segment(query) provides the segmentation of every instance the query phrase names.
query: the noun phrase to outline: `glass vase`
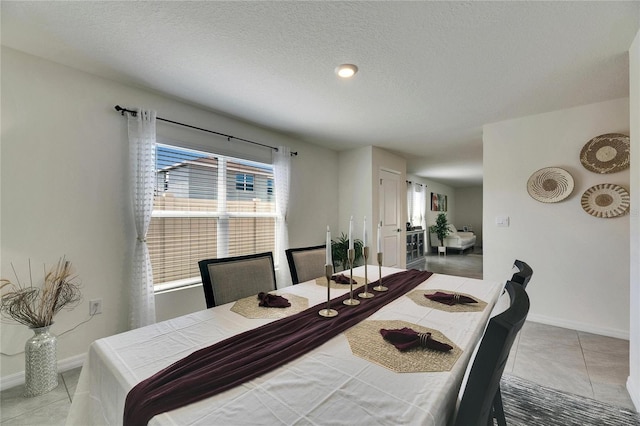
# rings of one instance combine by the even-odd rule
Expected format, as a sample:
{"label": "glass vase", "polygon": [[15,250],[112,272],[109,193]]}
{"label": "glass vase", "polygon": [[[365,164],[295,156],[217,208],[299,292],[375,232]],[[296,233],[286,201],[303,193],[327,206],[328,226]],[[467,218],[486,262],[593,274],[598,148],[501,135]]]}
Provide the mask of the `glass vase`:
{"label": "glass vase", "polygon": [[31,397],[43,394],[52,390],[58,386],[57,355],[57,337],[49,331],[50,326],[38,328],[31,328],[35,334],[28,339],[25,345],[25,397]]}

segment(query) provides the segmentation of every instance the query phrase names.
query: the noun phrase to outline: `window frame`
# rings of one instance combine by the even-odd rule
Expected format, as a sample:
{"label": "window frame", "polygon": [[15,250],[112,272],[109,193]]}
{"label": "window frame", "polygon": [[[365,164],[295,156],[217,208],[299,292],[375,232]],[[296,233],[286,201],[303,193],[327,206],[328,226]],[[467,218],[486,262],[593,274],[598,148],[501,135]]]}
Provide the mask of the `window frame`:
{"label": "window frame", "polygon": [[[245,218],[273,218],[274,253],[278,249],[277,232],[277,225],[278,215],[275,208],[270,212],[253,212],[219,211],[159,210],[155,210],[155,196],[161,196],[157,192],[154,197],[154,207],[150,218],[196,218],[213,218],[222,219]],[[207,151],[200,149],[194,149],[179,144],[175,140],[170,143],[164,142],[156,142],[156,148],[161,147],[189,151],[217,158],[222,158],[243,164],[259,167],[269,166],[271,174],[273,174],[273,164]],[[196,276],[154,284],[154,294],[160,294],[182,289],[187,289],[202,285],[201,275]],[[233,185],[233,189],[243,192],[255,192],[255,174],[226,170],[236,175],[243,174],[244,178],[243,182],[244,186],[250,185],[252,189],[238,189]],[[269,198],[265,201],[275,203],[275,187],[273,183],[275,176],[268,180],[272,182],[271,186],[267,185],[265,192]],[[167,191],[168,183],[163,178],[163,189]],[[247,182],[248,175],[252,178],[251,182]],[[237,186],[238,182],[234,177],[234,182]],[[226,191],[228,191],[227,185],[223,185]],[[277,271],[280,265],[274,265]],[[165,172],[165,177],[171,172]]]}

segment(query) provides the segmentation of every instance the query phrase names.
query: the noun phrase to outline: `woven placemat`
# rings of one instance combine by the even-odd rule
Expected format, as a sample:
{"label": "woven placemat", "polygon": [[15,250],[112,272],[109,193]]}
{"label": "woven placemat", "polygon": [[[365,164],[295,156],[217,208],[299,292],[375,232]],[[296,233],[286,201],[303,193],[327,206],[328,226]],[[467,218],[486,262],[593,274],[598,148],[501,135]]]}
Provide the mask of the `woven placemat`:
{"label": "woven placemat", "polygon": [[[349,290],[351,285],[347,284],[339,284],[332,280],[330,282],[330,288],[337,289],[344,289]],[[357,281],[353,285],[354,289],[358,287],[363,286],[365,282],[365,277],[353,276],[353,280]],[[326,288],[327,284],[326,277],[321,277],[315,279],[316,285],[322,286]],[[349,273],[343,274],[349,279]],[[368,283],[371,283],[371,280],[368,280]]]}
{"label": "woven placemat", "polygon": [[[399,373],[426,372],[437,372],[450,371],[463,351],[442,333],[436,330],[399,320],[365,320],[345,332],[353,354],[374,363]],[[447,352],[442,352],[424,348],[415,348],[402,352],[397,349],[390,343],[384,340],[379,329],[400,329],[405,327],[410,328],[421,333],[431,332],[433,339],[450,345],[454,348]]]}
{"label": "woven placemat", "polygon": [[265,307],[261,307],[258,305],[259,301],[256,295],[237,300],[231,308],[231,311],[239,314],[251,319],[277,319],[286,317],[302,311],[309,307],[309,302],[307,298],[291,294],[284,293],[279,295],[286,298],[291,303],[290,307],[283,308]]}
{"label": "woven placemat", "polygon": [[476,297],[465,293],[458,293],[458,294],[471,297],[479,303],[461,304],[449,305],[428,299],[424,294],[433,294],[439,291],[440,292],[451,293],[451,291],[445,290],[415,290],[405,295],[417,304],[423,306],[448,312],[480,312],[484,310],[487,305],[487,303]]}

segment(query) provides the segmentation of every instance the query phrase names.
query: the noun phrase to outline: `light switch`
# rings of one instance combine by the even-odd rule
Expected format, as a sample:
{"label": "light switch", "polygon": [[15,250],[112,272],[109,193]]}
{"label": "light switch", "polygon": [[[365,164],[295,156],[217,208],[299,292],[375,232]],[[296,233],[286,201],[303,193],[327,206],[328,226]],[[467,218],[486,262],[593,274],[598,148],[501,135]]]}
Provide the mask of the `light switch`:
{"label": "light switch", "polygon": [[495,221],[496,225],[499,227],[508,227],[509,225],[509,217],[507,216],[496,216]]}

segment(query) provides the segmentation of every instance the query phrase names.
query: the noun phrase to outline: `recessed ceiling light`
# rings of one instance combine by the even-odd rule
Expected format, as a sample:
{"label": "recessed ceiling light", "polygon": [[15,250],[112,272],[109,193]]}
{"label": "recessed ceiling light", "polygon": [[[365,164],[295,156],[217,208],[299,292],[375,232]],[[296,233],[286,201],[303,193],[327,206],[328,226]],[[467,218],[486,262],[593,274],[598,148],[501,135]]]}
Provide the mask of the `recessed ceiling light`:
{"label": "recessed ceiling light", "polygon": [[342,78],[350,78],[354,76],[357,72],[359,68],[355,65],[351,64],[343,64],[338,66],[335,70],[338,76]]}

